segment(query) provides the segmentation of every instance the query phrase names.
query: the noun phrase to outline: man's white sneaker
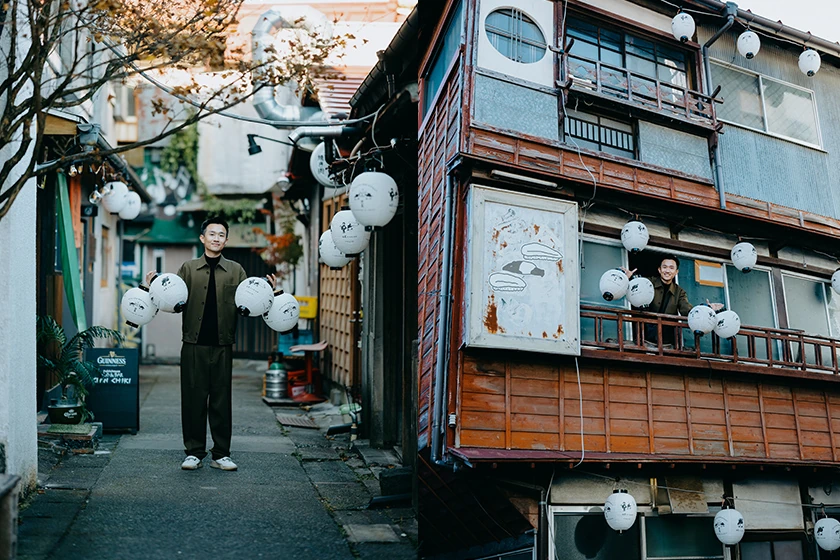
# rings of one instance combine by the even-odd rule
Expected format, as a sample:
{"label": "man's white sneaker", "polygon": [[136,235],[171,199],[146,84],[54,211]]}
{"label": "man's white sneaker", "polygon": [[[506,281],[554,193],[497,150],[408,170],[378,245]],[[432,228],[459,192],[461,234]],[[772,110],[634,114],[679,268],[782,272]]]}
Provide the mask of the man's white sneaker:
{"label": "man's white sneaker", "polygon": [[234,471],[238,469],[238,466],[232,461],[230,457],[224,457],[217,460],[212,460],[210,464],[211,467],[227,471]]}
{"label": "man's white sneaker", "polygon": [[182,470],[195,470],[201,467],[202,463],[200,459],[192,455],[188,455],[184,460],[181,465]]}

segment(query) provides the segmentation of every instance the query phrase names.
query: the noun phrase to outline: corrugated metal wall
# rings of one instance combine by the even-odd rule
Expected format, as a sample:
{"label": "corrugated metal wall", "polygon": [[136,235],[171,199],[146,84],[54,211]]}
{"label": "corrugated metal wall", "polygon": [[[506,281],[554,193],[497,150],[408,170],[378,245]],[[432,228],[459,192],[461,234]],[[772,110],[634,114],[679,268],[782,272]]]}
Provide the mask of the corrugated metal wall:
{"label": "corrugated metal wall", "polygon": [[[725,189],[728,192],[840,219],[840,180],[835,170],[840,166],[840,103],[840,70],[824,61],[821,70],[811,79],[800,72],[797,65],[800,49],[791,45],[789,50],[772,45],[768,39],[762,37],[762,48],[755,58],[748,60],[738,54],[735,45],[737,33],[723,35],[710,49],[711,58],[728,63],[814,91],[822,140],[822,150],[813,148],[733,125],[726,125],[720,140]],[[698,28],[698,37],[701,43],[714,33],[713,27]]]}

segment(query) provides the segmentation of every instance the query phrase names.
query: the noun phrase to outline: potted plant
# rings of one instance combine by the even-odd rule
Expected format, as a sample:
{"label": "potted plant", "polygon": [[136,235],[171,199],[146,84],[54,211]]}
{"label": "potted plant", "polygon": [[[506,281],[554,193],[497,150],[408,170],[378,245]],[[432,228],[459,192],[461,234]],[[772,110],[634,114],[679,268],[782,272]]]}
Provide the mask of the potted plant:
{"label": "potted plant", "polygon": [[117,331],[100,326],[93,326],[76,334],[68,340],[62,327],[51,316],[40,316],[37,322],[37,339],[41,352],[38,356],[38,364],[56,376],[61,389],[61,398],[53,400],[48,407],[50,422],[54,424],[77,424],[93,418],[84,401],[88,393],[87,387],[93,383],[94,376],[99,374],[99,368],[96,363],[84,360],[83,355],[84,348],[92,348],[97,338],[111,338],[118,344],[123,341],[123,336]]}

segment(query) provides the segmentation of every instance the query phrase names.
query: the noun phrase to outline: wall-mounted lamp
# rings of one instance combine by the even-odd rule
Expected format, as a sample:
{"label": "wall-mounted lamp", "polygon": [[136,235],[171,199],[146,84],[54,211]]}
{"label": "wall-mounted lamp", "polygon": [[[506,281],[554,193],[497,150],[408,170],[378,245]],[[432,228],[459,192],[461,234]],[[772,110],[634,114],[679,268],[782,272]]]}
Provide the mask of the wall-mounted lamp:
{"label": "wall-mounted lamp", "polygon": [[293,146],[293,144],[288,142],[276,139],[255,134],[247,134],[248,142],[248,151],[249,155],[253,155],[261,153],[262,149],[256,142],[255,138],[259,138],[265,140],[289,146]]}
{"label": "wall-mounted lamp", "polygon": [[81,123],[76,125],[77,127],[79,144],[83,147],[84,152],[89,153],[97,146],[99,139],[101,127],[99,124],[91,123]]}

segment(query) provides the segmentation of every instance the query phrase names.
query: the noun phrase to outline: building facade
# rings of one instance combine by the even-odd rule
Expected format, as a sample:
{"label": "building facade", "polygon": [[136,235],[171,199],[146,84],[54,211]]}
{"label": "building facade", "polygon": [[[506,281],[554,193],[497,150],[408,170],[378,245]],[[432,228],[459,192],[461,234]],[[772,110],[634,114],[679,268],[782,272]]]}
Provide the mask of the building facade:
{"label": "building facade", "polygon": [[[522,1],[515,8],[496,0],[446,2],[423,25],[432,38],[420,64],[418,294],[438,294],[418,299],[418,422],[421,536],[428,555],[454,553],[452,557],[575,558],[817,558],[812,525],[822,515],[836,515],[837,499],[831,497],[838,457],[838,297],[829,283],[838,261],[837,181],[829,172],[840,160],[834,114],[840,107],[837,45],[715,0],[684,2],[697,26],[685,43],[673,37],[671,23],[678,10],[670,3],[616,0]],[[665,256],[675,256],[680,268],[675,280],[693,305],[718,302],[739,315],[742,326],[734,338],[692,332],[685,317],[630,307],[626,297],[605,301],[598,283],[605,271],[622,267],[654,279]],[[619,489],[634,496],[640,514],[629,531],[615,533],[604,522],[604,501]],[[715,537],[714,514],[732,506],[744,515],[746,533],[739,546],[726,548]],[[641,220],[650,234],[645,250],[630,253],[621,242],[624,224]],[[757,264],[744,274],[731,261],[731,249],[742,240],[757,248]],[[820,53],[823,67],[812,77],[799,70],[798,58],[806,46]],[[760,37],[761,50],[749,59],[738,53],[737,38],[750,29]]]}

